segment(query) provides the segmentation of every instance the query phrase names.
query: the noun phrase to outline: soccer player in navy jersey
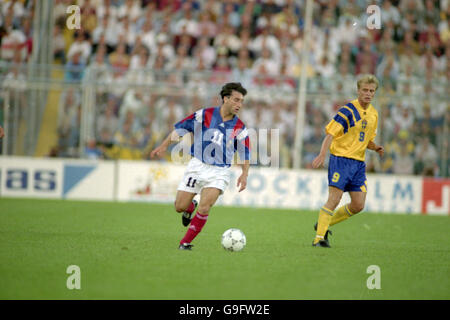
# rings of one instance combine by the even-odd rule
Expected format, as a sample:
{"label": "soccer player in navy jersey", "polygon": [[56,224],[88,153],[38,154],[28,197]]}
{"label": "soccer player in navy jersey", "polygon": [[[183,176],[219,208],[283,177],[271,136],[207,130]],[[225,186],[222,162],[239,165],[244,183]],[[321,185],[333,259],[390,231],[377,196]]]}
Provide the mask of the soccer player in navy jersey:
{"label": "soccer player in navy jersey", "polygon": [[[379,84],[377,78],[372,75],[363,75],[357,82],[358,97],[354,100],[339,109],[337,113],[325,128],[326,135],[323,141],[319,155],[312,161],[312,168],[318,168],[323,165],[328,150],[330,150],[330,158],[328,170],[328,180],[329,190],[328,199],[324,206],[320,209],[318,221],[315,227],[316,231],[316,236],[313,242],[313,246],[322,247],[330,247],[328,240],[329,226],[341,222],[363,210],[366,198],[367,184],[365,168],[365,153],[367,149],[376,151],[382,157],[384,153],[384,147],[373,142],[377,133],[378,113],[371,103]],[[335,210],[339,203],[344,192],[349,192],[351,202]]]}
{"label": "soccer player in navy jersey", "polygon": [[[222,106],[200,109],[174,125],[175,128],[160,145],[151,152],[151,157],[161,156],[172,143],[178,142],[186,134],[193,134],[193,142],[190,151],[192,158],[189,162],[183,178],[178,187],[175,203],[175,210],[182,214],[182,222],[184,226],[190,225],[185,235],[179,243],[179,250],[189,250],[193,247],[191,243],[203,228],[207,220],[211,208],[229,185],[231,173],[230,168],[236,151],[241,161],[242,172],[237,181],[239,192],[243,191],[246,187],[250,163],[250,142],[247,129],[237,115],[243,104],[244,97],[248,91],[239,83],[226,83],[220,93],[222,100]],[[198,204],[193,198],[200,193],[200,200]],[[198,205],[196,216],[190,218]]]}

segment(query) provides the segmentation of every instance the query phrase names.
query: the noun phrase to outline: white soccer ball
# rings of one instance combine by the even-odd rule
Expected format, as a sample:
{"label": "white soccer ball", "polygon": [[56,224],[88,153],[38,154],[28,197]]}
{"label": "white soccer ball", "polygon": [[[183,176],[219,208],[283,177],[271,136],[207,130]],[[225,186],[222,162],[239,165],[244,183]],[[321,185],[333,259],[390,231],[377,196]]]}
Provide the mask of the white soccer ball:
{"label": "white soccer ball", "polygon": [[240,230],[235,228],[230,228],[223,233],[221,242],[224,249],[230,251],[239,251],[241,250],[245,247],[246,243],[246,237],[244,233]]}

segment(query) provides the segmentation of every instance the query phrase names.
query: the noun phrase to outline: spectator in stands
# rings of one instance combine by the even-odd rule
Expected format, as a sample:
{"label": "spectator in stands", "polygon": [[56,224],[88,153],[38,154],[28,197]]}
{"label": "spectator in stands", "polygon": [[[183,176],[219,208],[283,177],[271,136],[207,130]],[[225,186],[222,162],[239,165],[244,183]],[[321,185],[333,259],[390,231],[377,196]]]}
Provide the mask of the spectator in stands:
{"label": "spectator in stands", "polygon": [[362,45],[359,52],[356,57],[355,74],[364,74],[366,73],[375,74],[375,71],[378,59],[378,54],[372,50],[373,43],[367,38],[361,40]]}
{"label": "spectator in stands", "polygon": [[392,5],[392,3],[390,0],[386,0],[385,2],[384,0],[381,9],[382,13],[381,18],[382,25],[385,25],[388,21],[393,22],[393,24],[397,25],[400,23],[401,17],[400,13],[397,7]]}
{"label": "spectator in stands", "polygon": [[[89,0],[82,3],[83,16],[88,11],[89,22],[83,21],[83,27],[92,34],[91,67],[98,64],[107,67],[108,62],[125,69],[112,71],[106,81],[109,85],[104,93],[96,87],[97,98],[100,104],[106,102],[108,92],[119,101],[124,100],[130,83],[161,85],[206,95],[205,99],[215,100],[208,93],[212,87],[232,78],[248,83],[250,78],[257,75],[255,82],[247,85],[256,96],[269,89],[293,98],[293,102],[287,104],[287,111],[280,111],[284,125],[294,127],[296,103],[294,93],[300,73],[301,49],[303,45],[304,4],[296,5],[296,0],[244,1],[169,1]],[[426,125],[427,111],[423,107],[423,99],[429,100],[432,119],[442,119],[448,113],[443,102],[450,91],[448,83],[450,76],[450,47],[448,41],[449,0],[442,0],[440,8],[435,1],[423,0],[372,1],[382,7],[382,30],[362,31],[368,3],[363,0],[316,1],[313,24],[313,43],[306,73],[311,77],[316,73],[325,78],[333,76],[332,87],[328,88],[315,78],[311,78],[308,90],[325,90],[326,95],[310,102],[308,114],[314,114],[315,110],[331,113],[335,105],[345,104],[341,96],[354,92],[353,81],[355,75],[362,73],[376,73],[381,77],[383,94],[377,98],[384,111],[379,115],[384,127],[379,139],[397,139],[397,131],[406,126],[414,133],[429,137],[431,142],[440,148],[445,141],[436,137],[443,136],[443,120],[434,126]],[[270,112],[280,101],[275,100],[256,109],[254,119],[258,123],[275,119]],[[54,13],[65,24],[65,3],[56,0]],[[164,115],[151,128],[158,132],[158,122],[170,122],[170,114],[156,110],[156,116]],[[276,73],[270,63],[262,63],[265,48],[271,52],[271,59],[277,62]],[[23,18],[2,25],[13,25],[18,32],[26,33],[27,26],[22,26]],[[318,115],[308,127],[323,127]],[[0,54],[13,59],[11,47]],[[388,170],[395,171],[396,164],[393,159]],[[371,170],[381,170],[375,161]],[[409,108],[405,113],[403,105],[398,106],[399,100]],[[180,73],[178,69],[191,69],[189,73]],[[288,134],[282,141],[294,141]],[[144,108],[147,114],[150,102],[146,102]],[[95,30],[91,18],[95,11]],[[23,17],[30,15],[28,6]],[[387,114],[392,107],[392,118]],[[117,48],[125,43],[126,49]],[[74,77],[80,81],[82,74]],[[95,74],[97,81],[102,76]]]}
{"label": "spectator in stands", "polygon": [[118,10],[117,6],[112,3],[114,0],[113,1],[109,0],[100,0],[101,4],[100,3],[97,7],[96,13],[99,21],[103,20],[106,17],[108,17],[115,21],[118,17]]}
{"label": "spectator in stands", "polygon": [[198,21],[194,15],[192,8],[192,3],[188,1],[185,1],[182,6],[182,8],[173,18],[175,22],[173,31],[174,35],[179,35],[183,33],[183,29],[189,35],[194,38],[197,38],[200,34],[200,30]]}
{"label": "spectator in stands", "polygon": [[[156,136],[153,132],[152,123],[150,122],[144,126],[142,133],[142,135],[140,138],[138,148],[144,150],[152,150],[154,145],[155,145],[156,140]],[[148,153],[147,156],[149,156]]]}
{"label": "spectator in stands", "polygon": [[9,93],[10,100],[9,105],[10,110],[17,110],[19,119],[23,119],[28,109],[27,107],[28,105],[26,91],[27,87],[26,78],[26,74],[27,70],[20,63],[20,59],[21,55],[19,51],[16,51],[14,54],[13,64],[9,65],[9,70],[5,70],[6,75],[4,77],[1,86],[3,90]]}
{"label": "spectator in stands", "polygon": [[156,48],[156,33],[153,27],[152,20],[146,20],[144,23],[140,32],[141,39],[143,44],[147,49],[150,52]]}
{"label": "spectator in stands", "polygon": [[439,36],[442,42],[444,43],[448,43],[449,38],[450,39],[450,6],[448,6],[449,9],[446,11],[449,11],[445,14],[445,18],[441,20],[439,24],[438,23],[438,28]]}
{"label": "spectator in stands", "polygon": [[82,5],[80,9],[80,12],[82,17],[81,22],[81,26],[83,30],[90,34],[92,33],[92,32],[95,28],[97,24],[97,20],[96,9],[95,5],[90,1],[92,0],[84,0]]}
{"label": "spectator in stands", "polygon": [[416,159],[415,168],[415,173],[428,176],[434,176],[437,169],[438,154],[435,145],[431,144],[429,138],[425,136],[426,137],[418,137],[418,144],[415,150],[415,161]]}
{"label": "spectator in stands", "polygon": [[237,66],[233,68],[232,73],[232,80],[238,82],[240,82],[244,87],[248,89],[252,87],[253,75],[252,68],[251,70],[249,58],[244,56],[240,56],[237,61]]}
{"label": "spectator in stands", "polygon": [[81,107],[81,97],[79,92],[72,88],[70,88],[62,94],[60,99],[58,115],[58,122],[57,129],[59,142],[58,143],[64,153],[68,153],[68,155],[74,155],[74,148],[78,145],[79,123],[79,115]]}
{"label": "spectator in stands", "polygon": [[174,59],[176,54],[174,48],[170,42],[169,43],[169,38],[167,34],[161,33],[159,33],[156,38],[156,48],[153,50],[151,50],[150,66],[154,66],[157,58],[162,56],[160,63],[159,61],[158,67],[160,67],[161,61],[164,61],[163,65],[165,66],[168,63]]}
{"label": "spectator in stands", "polygon": [[130,18],[128,17],[125,17],[121,18],[120,23],[117,25],[117,29],[119,42],[122,42],[126,44],[126,51],[129,55],[136,44],[137,33],[134,31],[134,27],[135,26],[130,23]]}
{"label": "spectator in stands", "polygon": [[15,25],[20,25],[20,20],[25,16],[26,12],[25,8],[22,1],[16,0],[9,0],[11,1],[7,1],[2,4],[2,13],[4,17],[11,17]]}
{"label": "spectator in stands", "polygon": [[73,55],[77,53],[81,53],[80,57],[78,58],[82,61],[83,65],[87,63],[90,57],[92,51],[92,47],[91,44],[87,38],[87,34],[84,32],[79,31],[75,33],[75,40],[71,45],[69,49],[67,54],[67,58],[69,61],[72,59]]}
{"label": "spectator in stands", "polygon": [[439,56],[442,54],[441,49],[442,44],[440,39],[439,34],[433,21],[428,20],[423,30],[419,35],[419,44],[422,50],[428,49],[429,46],[431,50],[431,51],[434,55]]}
{"label": "spectator in stands", "polygon": [[129,117],[129,112],[132,112],[135,116],[140,117],[146,115],[145,105],[146,107],[146,101],[142,89],[129,89],[124,96],[123,101],[120,107],[119,113],[119,117],[123,122],[126,117]]}
{"label": "spectator in stands", "polygon": [[215,48],[210,45],[209,40],[205,35],[198,40],[198,43],[195,48],[193,52],[194,59],[201,59],[207,69],[210,69],[214,63],[216,58],[216,52]]}
{"label": "spectator in stands", "polygon": [[199,36],[209,38],[209,39],[214,38],[217,34],[218,29],[217,25],[213,22],[211,15],[211,13],[207,11],[203,11],[199,13],[199,22],[198,26],[199,32]]}
{"label": "spectator in stands", "polygon": [[280,44],[278,39],[272,34],[271,35],[271,30],[269,26],[265,26],[262,30],[261,34],[255,37],[250,46],[251,50],[257,55],[262,55],[262,50],[266,49],[270,50],[271,56],[275,57],[279,56],[279,52]]}
{"label": "spectator in stands", "polygon": [[337,26],[332,32],[332,37],[336,39],[338,43],[338,44],[342,45],[344,43],[351,45],[355,44],[358,38],[358,29],[352,24],[356,21],[352,21],[351,17],[345,16],[341,16],[341,18]]}
{"label": "spectator in stands", "polygon": [[116,71],[121,73],[122,75],[125,74],[128,69],[130,62],[130,58],[128,54],[127,55],[126,43],[124,42],[120,42],[117,47],[116,50],[109,55],[109,62],[112,68],[114,68]]}
{"label": "spectator in stands", "polygon": [[54,28],[53,41],[53,53],[54,59],[58,59],[62,64],[66,64],[66,51],[65,53],[66,42],[64,36],[62,35],[61,28],[59,24],[55,24]]}
{"label": "spectator in stands", "polygon": [[69,82],[74,82],[81,81],[84,75],[86,63],[82,60],[82,52],[78,51],[77,52],[73,52],[71,57],[68,62],[65,66],[65,70],[64,79]]}
{"label": "spectator in stands", "polygon": [[420,76],[424,76],[425,74],[427,69],[429,69],[433,71],[433,72],[437,72],[439,67],[439,62],[438,58],[434,55],[430,47],[429,46],[426,50],[425,48],[425,52],[419,59]]}
{"label": "spectator in stands", "polygon": [[399,175],[410,175],[414,174],[414,160],[411,154],[408,150],[408,146],[403,144],[402,143],[399,147],[399,151],[395,156],[393,160],[393,173]]}
{"label": "spectator in stands", "polygon": [[354,62],[356,58],[353,54],[351,45],[349,43],[343,42],[340,47],[340,51],[338,54],[337,60],[336,62],[338,66],[345,65],[345,69],[348,73],[353,74],[355,73]]}
{"label": "spectator in stands", "polygon": [[316,67],[316,69],[317,75],[321,76],[323,78],[329,78],[335,75],[335,68],[333,64],[329,61],[327,56],[325,55],[323,55],[320,62],[319,63]]}
{"label": "spectator in stands", "polygon": [[321,140],[322,142],[324,136],[323,129],[323,128],[317,126],[313,128],[313,131],[312,135],[305,141],[304,139],[304,151],[303,158],[306,164],[307,164],[306,168],[312,169],[312,162],[317,155],[320,151],[321,145]]}
{"label": "spectator in stands", "polygon": [[31,17],[26,16],[22,19],[21,28],[23,33],[25,37],[25,44],[24,44],[26,52],[26,55],[24,59],[26,61],[31,56],[33,45],[33,31],[32,24],[33,22]]}
{"label": "spectator in stands", "polygon": [[411,68],[411,74],[414,76],[418,76],[421,72],[419,61],[419,55],[413,50],[414,46],[412,43],[408,43],[404,42],[405,47],[404,50],[401,54],[399,58],[399,66],[400,72],[405,73],[406,73],[408,68]]}
{"label": "spectator in stands", "polygon": [[279,75],[280,67],[278,61],[273,58],[273,56],[272,51],[268,48],[265,47],[261,49],[261,56],[255,60],[255,61],[252,67],[252,72],[255,74],[266,74],[270,76],[275,76]]}
{"label": "spectator in stands", "polygon": [[192,70],[193,63],[191,59],[188,54],[189,49],[188,46],[182,45],[184,46],[179,46],[176,51],[176,55],[175,59],[174,59],[168,63],[167,68],[168,70],[187,71]]}
{"label": "spectator in stands", "polygon": [[437,1],[430,0],[426,0],[424,1],[425,7],[423,13],[423,21],[427,21],[431,24],[436,25],[439,23],[440,19],[440,12],[438,8],[436,7],[435,2]]}
{"label": "spectator in stands", "polygon": [[405,14],[410,14],[413,16],[415,21],[419,21],[421,18],[424,8],[423,1],[421,0],[401,0],[399,4],[399,8],[402,13]]}
{"label": "spectator in stands", "polygon": [[19,96],[24,94],[26,89],[26,69],[20,64],[21,60],[20,59],[21,57],[20,52],[16,51],[14,54],[13,64],[11,64],[10,69],[7,71],[2,83],[2,88],[11,90],[14,94]]}
{"label": "spectator in stands", "polygon": [[130,0],[126,0],[118,7],[117,12],[117,17],[118,19],[122,19],[126,17],[130,19],[132,23],[136,23],[140,16],[142,12],[140,5],[140,1]]}
{"label": "spectator in stands", "polygon": [[225,83],[229,82],[229,79],[231,75],[231,66],[228,57],[228,51],[225,47],[221,47],[217,49],[217,58],[215,64],[213,65],[211,77],[210,81],[215,84],[219,85],[221,83]]}
{"label": "spectator in stands", "polygon": [[94,45],[98,45],[102,36],[104,37],[104,41],[108,49],[108,53],[112,52],[117,45],[118,41],[118,32],[116,20],[107,14],[99,21],[101,21],[93,31],[92,34],[92,40]]}
{"label": "spectator in stands", "polygon": [[379,114],[380,117],[379,122],[380,130],[378,131],[382,132],[382,136],[385,142],[386,141],[391,141],[396,135],[398,131],[397,127],[396,129],[396,124],[392,116],[391,110],[392,106],[389,104],[385,105],[382,105],[382,108],[380,113]]}
{"label": "spectator in stands", "polygon": [[111,99],[107,105],[105,111],[98,116],[96,126],[96,135],[97,139],[103,142],[109,142],[111,140],[105,141],[105,132],[108,132],[110,134],[117,131],[119,126],[119,120],[115,113],[115,104],[114,106],[115,101]]}
{"label": "spectator in stands", "polygon": [[[366,172],[369,173],[379,173],[383,172],[382,163],[381,159],[380,158],[377,154],[371,153],[367,153],[366,156]],[[382,159],[385,160],[385,159],[386,158]]]}
{"label": "spectator in stands", "polygon": [[111,148],[113,144],[113,134],[116,132],[112,132],[107,129],[103,129],[100,133],[97,139],[98,143],[106,148]]}
{"label": "spectator in stands", "polygon": [[96,160],[104,158],[102,148],[97,145],[97,141],[94,139],[89,139],[86,144],[84,152],[84,156],[88,159],[92,160]]}
{"label": "spectator in stands", "polygon": [[213,45],[217,51],[220,48],[225,48],[227,51],[228,56],[235,54],[238,52],[241,43],[238,37],[234,32],[234,28],[232,26],[228,25],[223,25],[221,29],[217,35],[214,39],[214,41]]}
{"label": "spectator in stands", "polygon": [[149,54],[147,48],[142,46],[136,50],[135,54],[131,57],[129,70],[127,74],[127,80],[132,83],[140,85],[149,85],[154,83],[154,76],[152,71],[149,67]]}
{"label": "spectator in stands", "polygon": [[408,105],[403,103],[403,104],[399,102],[394,108],[392,113],[392,117],[395,123],[397,132],[401,130],[405,130],[407,131],[411,129],[414,123],[415,119],[414,114],[411,108],[412,107]]}
{"label": "spectator in stands", "polygon": [[391,81],[395,83],[397,79],[399,72],[399,65],[392,49],[388,49],[388,50],[377,67],[376,72],[376,76],[380,79],[384,79],[384,81]]}
{"label": "spectator in stands", "polygon": [[113,144],[114,144],[121,148],[132,149],[137,148],[139,144],[139,132],[133,132],[133,124],[134,123],[129,120],[123,123],[115,133],[113,137]]}
{"label": "spectator in stands", "polygon": [[105,45],[98,48],[95,54],[91,59],[88,70],[93,73],[92,75],[99,83],[103,84],[109,82],[111,78],[111,74],[109,64],[107,60],[107,50]]}
{"label": "spectator in stands", "polygon": [[[399,158],[405,160],[406,155],[413,155],[415,146],[412,141],[412,137],[407,130],[399,130],[394,136],[395,138],[389,141],[386,145],[386,149],[382,171],[389,173],[393,173],[396,159]],[[403,146],[405,149],[402,155],[401,149]]]}
{"label": "spectator in stands", "polygon": [[2,33],[0,51],[0,59],[6,61],[12,61],[16,51],[20,51],[20,61],[25,61],[27,57],[26,39],[25,35],[21,29],[13,26],[13,16],[7,14],[4,18],[2,29],[3,29]]}
{"label": "spectator in stands", "polygon": [[235,4],[231,2],[229,2],[224,4],[223,9],[222,17],[221,17],[223,26],[224,25],[229,25],[233,27],[234,28],[238,28],[240,25],[240,21],[241,21],[239,13],[235,10]]}
{"label": "spectator in stands", "polygon": [[[170,118],[177,119],[181,118],[186,112],[182,104],[177,99],[175,96],[165,96],[167,97],[162,97],[155,102],[154,108],[156,113],[156,117],[155,122],[162,123],[166,119]],[[173,122],[170,126],[173,126]],[[202,106],[197,106],[200,107]]]}

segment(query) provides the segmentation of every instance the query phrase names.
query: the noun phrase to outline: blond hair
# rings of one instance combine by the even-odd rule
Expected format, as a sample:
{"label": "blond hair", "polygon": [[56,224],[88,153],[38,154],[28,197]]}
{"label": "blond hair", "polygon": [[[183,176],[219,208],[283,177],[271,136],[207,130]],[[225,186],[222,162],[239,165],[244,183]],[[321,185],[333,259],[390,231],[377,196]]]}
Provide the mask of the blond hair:
{"label": "blond hair", "polygon": [[360,89],[361,85],[364,84],[369,84],[374,83],[376,86],[375,90],[378,89],[379,83],[378,79],[373,75],[371,74],[367,74],[360,76],[357,82],[357,89]]}

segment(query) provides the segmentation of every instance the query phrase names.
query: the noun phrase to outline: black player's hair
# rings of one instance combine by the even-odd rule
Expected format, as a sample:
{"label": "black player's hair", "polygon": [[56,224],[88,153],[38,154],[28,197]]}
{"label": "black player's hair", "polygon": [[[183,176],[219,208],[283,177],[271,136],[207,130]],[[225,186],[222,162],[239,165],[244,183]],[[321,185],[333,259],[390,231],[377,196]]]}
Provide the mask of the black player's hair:
{"label": "black player's hair", "polygon": [[228,83],[223,86],[220,93],[223,102],[224,98],[224,97],[229,96],[232,94],[232,91],[236,91],[241,93],[244,97],[247,93],[247,90],[240,84],[242,83],[234,82],[230,82],[232,83]]}

